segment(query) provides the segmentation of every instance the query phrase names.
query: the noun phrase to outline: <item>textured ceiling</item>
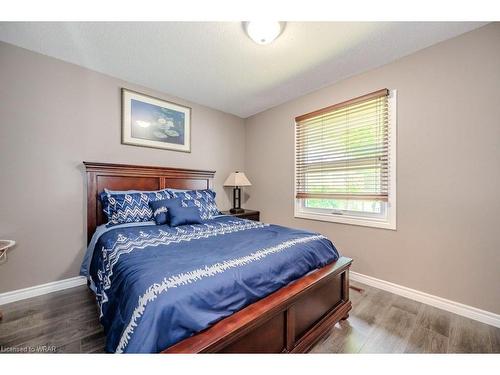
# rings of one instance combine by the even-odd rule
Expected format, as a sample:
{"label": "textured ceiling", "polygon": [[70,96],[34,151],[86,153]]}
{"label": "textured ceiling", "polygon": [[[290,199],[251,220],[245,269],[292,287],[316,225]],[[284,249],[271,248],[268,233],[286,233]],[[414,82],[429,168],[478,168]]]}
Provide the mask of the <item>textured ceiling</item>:
{"label": "textured ceiling", "polygon": [[137,22],[103,23],[92,22],[80,23],[34,23],[2,22],[0,26],[0,40],[116,77],[233,114],[244,118],[350,76],[382,65],[431,45],[479,27],[485,23],[441,22],[362,23],[352,22],[288,22],[281,36],[268,46],[257,45],[246,36],[240,22],[175,22],[141,23]]}

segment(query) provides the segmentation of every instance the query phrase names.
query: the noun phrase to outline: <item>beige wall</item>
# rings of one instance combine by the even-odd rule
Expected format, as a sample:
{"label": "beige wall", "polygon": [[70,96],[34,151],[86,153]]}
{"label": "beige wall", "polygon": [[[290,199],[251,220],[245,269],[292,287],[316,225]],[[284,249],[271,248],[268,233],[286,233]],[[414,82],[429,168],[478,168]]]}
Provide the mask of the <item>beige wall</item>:
{"label": "beige wall", "polygon": [[[244,169],[244,121],[237,117],[144,88],[64,62],[0,42],[0,238],[13,238],[19,243],[9,254],[8,262],[0,266],[0,293],[75,276],[78,272],[86,243],[85,192],[84,174],[82,160],[217,170],[214,189],[218,192],[217,201],[221,208],[228,208],[230,191],[223,190],[222,183],[231,171]],[[192,107],[192,153],[186,153],[120,145],[121,119],[121,87],[125,87]]]}
{"label": "beige wall", "polygon": [[[500,314],[500,31],[500,24],[495,23],[439,44],[364,74],[356,76],[261,113],[246,120],[246,146],[245,171],[253,185],[245,191],[251,195],[244,206],[261,210],[264,221],[313,230],[327,235],[343,254],[354,259],[354,271]],[[323,222],[293,218],[294,116],[385,87],[398,90],[397,199],[397,231]]]}

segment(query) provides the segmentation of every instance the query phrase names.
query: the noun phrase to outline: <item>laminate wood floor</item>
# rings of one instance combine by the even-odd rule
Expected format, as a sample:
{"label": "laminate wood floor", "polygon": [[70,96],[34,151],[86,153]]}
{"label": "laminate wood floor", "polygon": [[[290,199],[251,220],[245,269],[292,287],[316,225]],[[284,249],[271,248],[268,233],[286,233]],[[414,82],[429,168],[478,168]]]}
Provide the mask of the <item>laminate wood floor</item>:
{"label": "laminate wood floor", "polygon": [[500,329],[429,306],[400,296],[355,282],[350,284],[365,289],[362,294],[351,289],[350,295],[353,305],[349,319],[338,323],[325,338],[312,349],[311,353],[500,353]]}
{"label": "laminate wood floor", "polygon": [[[341,322],[331,329],[329,334],[312,349],[313,353],[500,353],[500,329],[465,318],[374,288],[353,281],[351,284],[364,289],[362,294],[351,289],[350,293],[353,304],[349,319]],[[69,353],[103,353],[105,337],[102,327],[99,323],[97,309],[93,295],[86,287],[82,286],[1,306],[4,318],[0,322],[0,352],[46,352]]]}

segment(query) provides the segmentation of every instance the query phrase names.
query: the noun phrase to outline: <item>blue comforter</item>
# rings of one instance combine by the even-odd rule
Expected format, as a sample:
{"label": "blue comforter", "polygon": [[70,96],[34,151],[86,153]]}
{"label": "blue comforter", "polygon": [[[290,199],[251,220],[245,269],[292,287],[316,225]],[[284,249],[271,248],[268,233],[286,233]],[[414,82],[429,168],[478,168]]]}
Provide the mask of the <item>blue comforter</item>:
{"label": "blue comforter", "polygon": [[134,225],[111,228],[98,236],[91,245],[87,257],[90,268],[84,263],[82,273],[87,274],[95,292],[100,310],[100,318],[107,336],[106,350],[110,352],[158,352],[206,328],[225,317],[266,296],[311,271],[338,259],[338,252],[329,240],[323,236],[315,233],[225,216],[206,221],[202,224],[176,227],[149,225]]}

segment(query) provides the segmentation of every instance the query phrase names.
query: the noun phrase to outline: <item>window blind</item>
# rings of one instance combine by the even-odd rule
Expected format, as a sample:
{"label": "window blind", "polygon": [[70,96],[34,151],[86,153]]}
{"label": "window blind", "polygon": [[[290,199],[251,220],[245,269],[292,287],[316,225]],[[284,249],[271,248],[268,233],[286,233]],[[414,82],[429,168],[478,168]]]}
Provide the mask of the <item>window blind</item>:
{"label": "window blind", "polygon": [[388,201],[389,165],[389,118],[388,89],[383,89],[372,93],[307,114],[296,118],[296,197],[300,199],[307,198],[336,199],[377,200]]}

